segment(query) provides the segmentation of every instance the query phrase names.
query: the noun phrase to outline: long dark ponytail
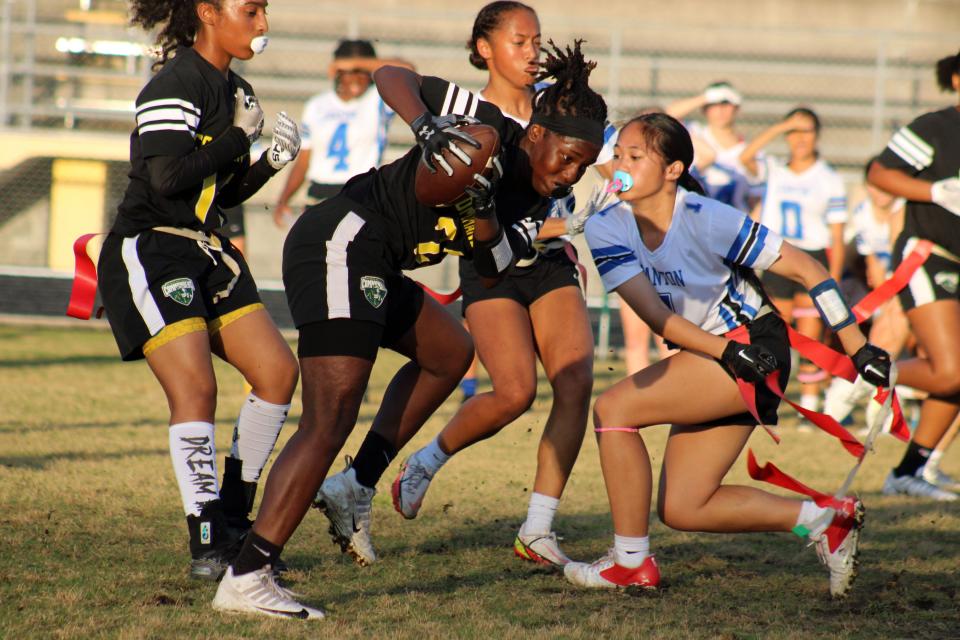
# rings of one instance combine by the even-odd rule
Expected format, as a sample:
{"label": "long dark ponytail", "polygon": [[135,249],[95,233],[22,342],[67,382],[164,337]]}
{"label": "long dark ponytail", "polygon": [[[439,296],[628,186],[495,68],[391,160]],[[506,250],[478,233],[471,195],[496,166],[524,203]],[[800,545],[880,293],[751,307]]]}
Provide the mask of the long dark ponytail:
{"label": "long dark ponytail", "polygon": [[[163,65],[178,46],[192,46],[200,27],[200,23],[196,8],[200,0],[132,0],[130,5],[131,23],[148,31],[159,25],[163,25],[157,36],[156,43],[161,49],[160,59],[153,65],[154,69]],[[221,0],[202,0],[219,9]]]}
{"label": "long dark ponytail", "polygon": [[693,164],[694,154],[693,144],[689,133],[684,125],[677,119],[667,114],[657,112],[643,114],[633,118],[625,124],[623,128],[634,125],[638,126],[647,147],[659,155],[667,165],[679,160],[683,166],[682,174],[678,179],[678,184],[685,189],[702,195],[706,195],[703,187],[690,171]]}

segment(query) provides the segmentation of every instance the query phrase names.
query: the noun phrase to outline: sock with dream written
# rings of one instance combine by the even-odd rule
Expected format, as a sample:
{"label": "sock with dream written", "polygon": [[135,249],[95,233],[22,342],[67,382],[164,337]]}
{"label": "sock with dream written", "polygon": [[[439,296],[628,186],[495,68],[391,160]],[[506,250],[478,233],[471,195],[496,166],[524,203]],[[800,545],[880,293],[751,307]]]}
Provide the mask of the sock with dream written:
{"label": "sock with dream written", "polygon": [[185,515],[199,516],[205,503],[219,499],[217,480],[216,450],[214,439],[214,424],[196,421],[176,424],[169,427],[169,448],[174,471],[177,481]]}

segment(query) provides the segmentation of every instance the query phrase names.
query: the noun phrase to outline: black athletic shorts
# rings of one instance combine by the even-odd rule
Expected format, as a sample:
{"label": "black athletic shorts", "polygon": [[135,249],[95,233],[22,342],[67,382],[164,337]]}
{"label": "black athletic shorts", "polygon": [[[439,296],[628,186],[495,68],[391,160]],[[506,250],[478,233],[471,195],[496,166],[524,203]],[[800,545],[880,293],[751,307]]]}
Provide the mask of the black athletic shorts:
{"label": "black athletic shorts", "polygon": [[378,346],[390,347],[414,325],[423,305],[423,290],[397,268],[387,257],[387,243],[376,216],[345,196],[340,195],[306,209],[294,224],[286,238],[283,251],[283,280],[289,306],[295,325],[301,331],[301,344],[297,347],[301,357],[324,355],[349,355],[374,360]]}
{"label": "black athletic shorts", "polygon": [[[918,268],[906,286],[898,294],[903,310],[905,311],[940,300],[960,300],[960,263],[935,253],[929,256],[925,263]],[[901,235],[896,242],[893,253],[893,266],[894,270],[913,251],[917,238],[905,238]]]}
{"label": "black athletic shorts", "polygon": [[220,232],[224,237],[231,238],[243,237],[245,234],[245,217],[243,204],[238,206],[222,210],[227,221],[221,227]]}
{"label": "black athletic shorts", "polygon": [[223,248],[238,264],[241,273],[228,296],[214,303],[213,296],[227,287],[234,275],[218,251],[211,250],[209,256],[195,240],[149,229],[129,239],[111,232],[103,243],[98,266],[98,285],[105,310],[123,359],[132,360],[144,358],[144,344],[163,333],[171,338],[197,329],[196,322],[205,322],[207,331],[215,332],[226,323],[248,312],[262,307],[256,285],[242,254],[233,247],[228,240],[221,238]]}
{"label": "black athletic shorts", "polygon": [[463,299],[461,308],[465,311],[470,304],[483,300],[508,298],[527,308],[537,299],[553,290],[568,286],[579,287],[579,281],[576,267],[563,251],[555,251],[539,257],[534,263],[526,267],[515,266],[498,282],[493,286],[488,288],[483,285],[471,260],[460,259],[459,269]]}
{"label": "black athletic shorts", "polygon": [[[763,273],[761,280],[765,291],[771,298],[782,300],[792,300],[796,294],[808,294],[807,290],[802,284],[781,276],[772,273],[768,271]],[[807,251],[803,251],[819,262],[825,267],[828,267],[827,251],[823,250]]]}
{"label": "black athletic shorts", "polygon": [[[768,348],[774,355],[781,366],[778,377],[781,390],[785,390],[790,376],[791,362],[789,343],[786,326],[781,317],[773,312],[769,312],[748,325],[751,344],[759,344]],[[756,405],[758,414],[764,425],[776,425],[778,421],[778,409],[781,399],[770,391],[766,384],[756,384]],[[743,425],[756,425],[756,419],[748,412],[737,414],[707,422],[697,426]],[[732,378],[736,377],[721,363]]]}

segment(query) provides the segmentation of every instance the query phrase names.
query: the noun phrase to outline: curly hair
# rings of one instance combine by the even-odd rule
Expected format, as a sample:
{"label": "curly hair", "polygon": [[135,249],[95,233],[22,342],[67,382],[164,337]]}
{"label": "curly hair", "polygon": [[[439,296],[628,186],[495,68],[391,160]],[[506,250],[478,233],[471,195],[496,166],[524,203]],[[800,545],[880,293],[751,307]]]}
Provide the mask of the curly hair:
{"label": "curly hair", "polygon": [[936,72],[937,82],[942,91],[954,92],[952,80],[952,76],[960,73],[960,53],[947,56],[938,61],[936,67]]}
{"label": "curly hair", "polygon": [[195,7],[201,2],[208,3],[219,9],[221,0],[130,0],[131,24],[149,31],[159,25],[163,25],[157,35],[156,43],[161,49],[160,59],[152,66],[155,70],[165,63],[178,46],[189,46],[193,44],[200,26],[199,18]]}
{"label": "curly hair", "polygon": [[482,38],[489,39],[492,32],[499,28],[504,14],[517,10],[526,10],[536,16],[536,11],[531,7],[521,2],[504,0],[500,0],[485,5],[478,13],[475,19],[470,39],[466,42],[466,49],[470,52],[469,61],[475,68],[483,70],[488,69],[486,61],[479,53],[477,46],[477,41]]}
{"label": "curly hair", "polygon": [[563,115],[583,117],[603,123],[607,118],[607,107],[603,98],[590,87],[588,82],[591,71],[596,67],[596,61],[586,61],[581,51],[582,39],[576,39],[572,47],[560,48],[550,39],[546,48],[546,58],[541,64],[542,70],[537,77],[538,82],[552,77],[555,82],[537,92],[534,101],[533,113],[545,116]]}

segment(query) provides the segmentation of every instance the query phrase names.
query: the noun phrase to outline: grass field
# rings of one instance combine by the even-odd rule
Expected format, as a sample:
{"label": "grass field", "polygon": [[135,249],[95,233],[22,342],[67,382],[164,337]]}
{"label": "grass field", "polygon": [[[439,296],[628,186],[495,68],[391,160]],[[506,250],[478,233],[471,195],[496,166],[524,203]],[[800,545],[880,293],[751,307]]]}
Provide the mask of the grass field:
{"label": "grass field", "polygon": [[[329,620],[309,625],[218,614],[209,607],[215,586],[188,579],[186,532],[167,449],[166,402],[144,363],[121,364],[108,331],[0,325],[0,543],[0,638],[342,637],[593,638],[624,637],[709,638],[937,638],[960,637],[960,507],[880,496],[883,477],[902,452],[902,445],[885,436],[855,482],[867,506],[860,578],[848,600],[834,603],[827,595],[827,577],[812,549],[790,534],[710,535],[675,532],[654,521],[650,541],[663,570],[665,587],[655,595],[579,591],[554,572],[513,559],[510,545],[525,513],[539,435],[549,404],[546,383],[533,409],[497,437],[459,455],[437,477],[418,520],[407,522],[392,510],[388,491],[397,463],[384,478],[374,508],[374,541],[383,560],[366,570],[354,566],[327,538],[324,518],[311,511],[287,547],[288,584],[309,602],[327,608]],[[595,444],[588,436],[556,522],[571,557],[593,560],[611,544],[612,533]],[[761,462],[768,460],[820,489],[837,488],[853,461],[828,435],[795,432],[786,419],[782,446],[775,447],[765,434],[757,432],[751,442]],[[218,443],[224,452],[243,393],[240,380],[228,367],[219,366],[220,400]],[[354,453],[398,359],[385,353],[376,368],[370,395],[346,452]],[[441,428],[457,406],[452,398],[411,444],[419,446]],[[597,363],[598,391],[623,375],[619,363]],[[667,430],[654,427],[645,434],[657,465]],[[293,432],[300,410],[296,401],[280,444]],[[947,472],[960,473],[960,459],[954,450],[943,465]],[[731,473],[731,481],[749,482],[742,458]]]}

